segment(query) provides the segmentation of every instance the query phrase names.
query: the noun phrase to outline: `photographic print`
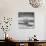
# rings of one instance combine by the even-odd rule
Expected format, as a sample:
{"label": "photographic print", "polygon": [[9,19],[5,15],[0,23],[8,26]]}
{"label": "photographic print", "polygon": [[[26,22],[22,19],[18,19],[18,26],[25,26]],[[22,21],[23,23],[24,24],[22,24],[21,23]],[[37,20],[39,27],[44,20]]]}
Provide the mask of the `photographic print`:
{"label": "photographic print", "polygon": [[20,29],[29,29],[34,28],[34,12],[19,12],[18,15],[18,25]]}

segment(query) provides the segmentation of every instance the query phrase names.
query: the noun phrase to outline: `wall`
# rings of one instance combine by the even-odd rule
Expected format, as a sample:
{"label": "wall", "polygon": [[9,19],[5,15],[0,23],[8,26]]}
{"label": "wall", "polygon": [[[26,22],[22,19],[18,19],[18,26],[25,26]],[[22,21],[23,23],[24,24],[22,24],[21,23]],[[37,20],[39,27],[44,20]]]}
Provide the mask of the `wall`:
{"label": "wall", "polygon": [[[44,40],[45,39],[45,34],[46,34],[45,32],[45,28],[44,27],[45,27],[45,15],[46,15],[45,11],[46,12],[46,8],[45,7],[36,8],[36,9],[30,6],[29,1],[28,0],[0,0],[0,17],[6,16],[6,17],[13,17],[13,22],[12,22],[12,25],[10,31],[7,32],[10,33],[10,35],[12,35],[14,38],[16,38],[17,40],[26,40],[29,39],[29,37],[31,37],[35,34],[37,35],[37,37],[39,40]],[[34,12],[35,13],[35,28],[34,29],[20,29],[18,28],[18,12]],[[0,39],[2,39],[2,36],[0,37]],[[0,34],[2,33],[2,30]],[[45,33],[45,34],[44,34]]]}

